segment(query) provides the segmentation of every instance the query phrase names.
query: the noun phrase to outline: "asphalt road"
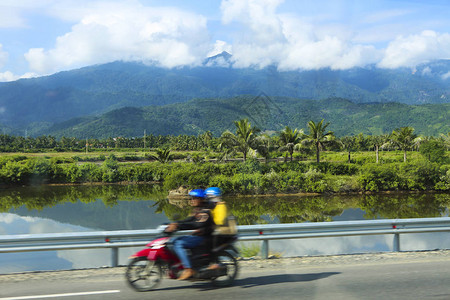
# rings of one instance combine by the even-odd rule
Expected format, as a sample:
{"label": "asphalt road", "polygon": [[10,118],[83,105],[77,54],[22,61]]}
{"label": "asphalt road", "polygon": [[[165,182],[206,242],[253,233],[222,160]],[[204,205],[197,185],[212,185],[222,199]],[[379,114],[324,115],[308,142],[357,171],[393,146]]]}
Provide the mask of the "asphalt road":
{"label": "asphalt road", "polygon": [[238,279],[232,287],[224,288],[213,288],[209,282],[198,282],[180,281],[165,279],[157,290],[149,292],[135,292],[125,282],[122,268],[99,270],[84,270],[61,272],[49,272],[25,274],[12,276],[0,276],[0,300],[11,299],[161,299],[274,299],[386,299],[431,299],[435,300],[450,299],[450,259],[446,257],[437,260],[398,260],[394,259],[363,262],[357,259],[350,263],[341,264],[337,262],[312,265],[305,265],[297,263],[265,263],[264,261],[252,266],[243,263]]}

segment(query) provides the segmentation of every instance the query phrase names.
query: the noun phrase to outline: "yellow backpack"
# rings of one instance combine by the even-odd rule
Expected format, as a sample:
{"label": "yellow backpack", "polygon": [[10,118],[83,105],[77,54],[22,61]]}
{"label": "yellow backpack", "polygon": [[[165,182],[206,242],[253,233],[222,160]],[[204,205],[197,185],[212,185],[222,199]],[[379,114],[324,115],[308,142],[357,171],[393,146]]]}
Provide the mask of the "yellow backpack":
{"label": "yellow backpack", "polygon": [[218,202],[215,207],[212,211],[213,218],[214,222],[217,226],[221,226],[225,224],[226,223],[227,213],[227,208],[225,203],[223,202]]}
{"label": "yellow backpack", "polygon": [[226,206],[225,202],[218,202],[212,212],[213,219],[216,226],[215,235],[235,235],[237,232],[236,221],[234,217],[228,214],[227,206]]}

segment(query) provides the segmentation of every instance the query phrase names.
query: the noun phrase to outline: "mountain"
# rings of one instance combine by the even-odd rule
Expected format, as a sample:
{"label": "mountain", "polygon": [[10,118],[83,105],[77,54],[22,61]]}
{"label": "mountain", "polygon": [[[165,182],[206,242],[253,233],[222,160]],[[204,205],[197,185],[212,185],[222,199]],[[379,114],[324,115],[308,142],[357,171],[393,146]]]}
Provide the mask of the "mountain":
{"label": "mountain", "polygon": [[248,118],[252,124],[266,131],[280,130],[287,125],[293,128],[307,128],[306,123],[311,120],[318,121],[324,119],[332,123],[329,128],[339,136],[357,134],[361,132],[365,134],[379,134],[388,133],[397,128],[405,126],[415,127],[416,133],[426,135],[435,135],[450,132],[450,124],[447,119],[450,114],[450,103],[439,104],[412,105],[397,103],[354,103],[348,100],[340,98],[334,98],[322,100],[306,100],[282,97],[270,97],[264,94],[256,96],[240,96],[227,99],[196,99],[183,103],[172,104],[163,106],[133,107],[127,107],[109,112],[97,117],[80,118],[54,125],[44,133],[57,137],[70,136],[81,138],[102,138],[122,136],[131,137],[142,136],[145,129],[147,134],[162,135],[172,134],[177,135],[181,134],[196,135],[209,130],[218,137],[226,129],[234,131],[233,121],[243,118]]}
{"label": "mountain", "polygon": [[387,70],[373,67],[338,70],[323,69],[319,70],[280,72],[273,66],[262,69],[245,68],[245,69],[232,68],[232,56],[224,52],[206,60],[201,67],[168,69],[131,62],[116,62],[88,67],[76,70],[61,72],[50,76],[0,83],[0,127],[4,132],[23,135],[26,129],[29,135],[35,135],[48,129],[52,126],[72,119],[97,116],[124,107],[161,106],[174,103],[181,103],[196,98],[219,98],[226,99],[242,95],[257,95],[264,93],[272,97],[288,97],[318,100],[335,97],[348,99],[355,103],[394,102],[414,104],[450,103],[450,60],[441,60],[419,66],[413,71],[406,69]]}

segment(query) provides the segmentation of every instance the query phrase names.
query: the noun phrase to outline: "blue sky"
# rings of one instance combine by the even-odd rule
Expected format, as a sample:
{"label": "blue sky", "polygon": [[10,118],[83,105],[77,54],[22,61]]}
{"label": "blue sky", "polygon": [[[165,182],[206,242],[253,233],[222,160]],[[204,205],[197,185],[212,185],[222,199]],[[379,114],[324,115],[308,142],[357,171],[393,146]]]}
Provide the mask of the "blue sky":
{"label": "blue sky", "polygon": [[375,64],[381,68],[414,67],[421,63],[436,59],[450,59],[450,1],[380,0],[317,0],[313,1],[299,0],[139,0],[0,0],[0,81],[9,81],[29,77],[46,75],[61,71],[118,60],[137,61],[169,68],[200,65],[206,57],[225,51],[233,53],[232,66],[238,68],[251,67],[262,68],[268,65],[276,65],[281,70],[307,70],[324,68],[344,69]]}

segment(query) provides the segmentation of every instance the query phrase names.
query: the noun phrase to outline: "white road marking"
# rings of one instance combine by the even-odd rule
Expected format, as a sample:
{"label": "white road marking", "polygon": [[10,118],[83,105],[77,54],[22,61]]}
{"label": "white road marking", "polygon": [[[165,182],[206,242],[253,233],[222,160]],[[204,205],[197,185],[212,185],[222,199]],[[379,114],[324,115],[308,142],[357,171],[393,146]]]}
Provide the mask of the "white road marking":
{"label": "white road marking", "polygon": [[13,300],[34,299],[51,298],[64,297],[79,296],[92,295],[103,294],[118,293],[121,291],[119,290],[107,290],[105,291],[95,291],[89,292],[69,293],[58,294],[40,295],[26,296],[16,297],[12,297],[0,298],[0,300]]}

